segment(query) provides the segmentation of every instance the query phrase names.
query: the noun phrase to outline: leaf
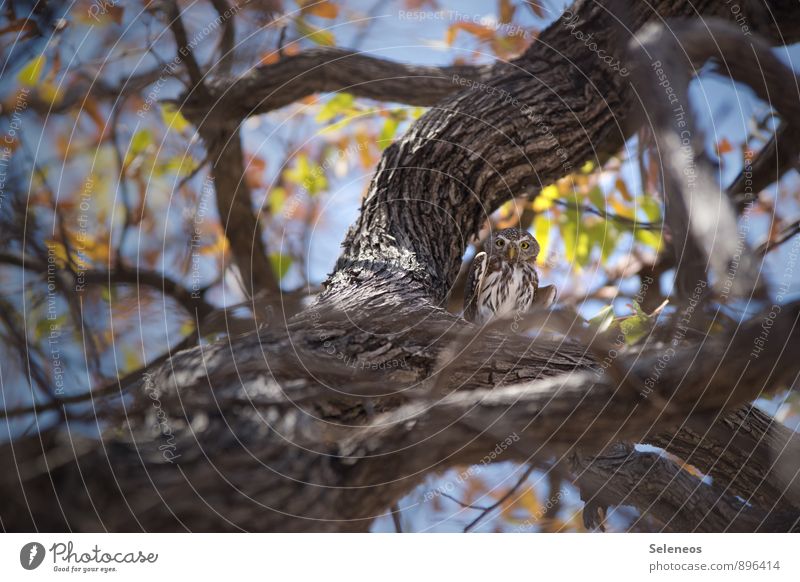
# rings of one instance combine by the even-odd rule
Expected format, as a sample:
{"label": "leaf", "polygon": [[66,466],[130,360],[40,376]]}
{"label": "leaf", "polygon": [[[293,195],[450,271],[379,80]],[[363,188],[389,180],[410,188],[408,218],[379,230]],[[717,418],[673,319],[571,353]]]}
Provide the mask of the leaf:
{"label": "leaf", "polygon": [[200,248],[201,255],[205,255],[220,256],[227,251],[229,244],[228,239],[221,230],[217,234],[215,240],[212,244],[206,245]]}
{"label": "leaf", "polygon": [[355,97],[351,94],[342,92],[344,93],[338,93],[328,100],[321,108],[315,118],[317,122],[326,122],[340,115],[346,115],[352,113],[353,105],[355,101]]}
{"label": "leaf", "polygon": [[273,269],[279,281],[285,276],[291,266],[292,262],[291,258],[280,253],[270,253],[269,259]]}
{"label": "leaf", "polygon": [[640,196],[637,201],[641,209],[649,221],[654,223],[660,221],[661,217],[661,205],[654,198],[647,196]]}
{"label": "leaf", "polygon": [[301,36],[313,42],[322,46],[334,46],[336,43],[335,38],[332,32],[321,29],[309,23],[301,17],[297,17],[295,20],[295,24],[298,32]]}
{"label": "leaf", "polygon": [[617,178],[615,185],[617,189],[626,201],[632,202],[634,199],[629,190],[625,181],[621,178]]}
{"label": "leaf", "polygon": [[543,196],[552,200],[559,198],[559,191],[557,185],[549,185],[541,190],[539,196]]}
{"label": "leaf", "polygon": [[499,0],[499,5],[498,9],[499,17],[499,22],[505,24],[510,23],[513,19],[516,8],[510,0]]}
{"label": "leaf", "polygon": [[531,0],[527,0],[527,4],[538,17],[544,18],[544,11],[542,6]]}
{"label": "leaf", "polygon": [[161,107],[161,114],[162,120],[167,128],[177,131],[179,133],[183,133],[190,125],[190,124],[178,109],[172,104],[163,104]]}
{"label": "leaf", "polygon": [[593,318],[589,319],[589,325],[599,333],[605,332],[611,325],[614,320],[614,309],[612,305],[604,306]]}
{"label": "leaf", "polygon": [[365,131],[357,131],[355,134],[355,138],[359,156],[362,167],[366,169],[372,167],[374,160],[370,152],[371,138]]}
{"label": "leaf", "polygon": [[63,90],[58,86],[53,83],[48,81],[40,85],[38,89],[39,96],[50,105],[54,106],[59,104],[63,96]]}
{"label": "leaf", "polygon": [[540,246],[540,251],[537,260],[538,264],[543,265],[546,263],[551,243],[550,231],[551,221],[547,216],[539,214],[535,217],[533,227],[534,225],[534,235]]}
{"label": "leaf", "polygon": [[319,1],[311,0],[308,0],[297,3],[301,6],[303,14],[310,14],[321,18],[332,19],[337,18],[339,11],[339,6],[328,0]]}
{"label": "leaf", "polygon": [[633,308],[636,314],[625,319],[620,322],[620,329],[624,335],[625,339],[628,344],[634,344],[647,335],[652,327],[652,319],[643,312],[637,302],[633,302]]}
{"label": "leaf", "polygon": [[46,57],[43,55],[39,55],[31,60],[21,69],[17,75],[17,79],[22,85],[32,87],[36,85],[40,78],[46,62]]}
{"label": "leaf", "polygon": [[625,341],[630,345],[634,344],[647,335],[650,330],[650,322],[647,317],[637,316],[633,316],[620,321],[620,328],[625,337]]}
{"label": "leaf", "polygon": [[453,45],[456,38],[457,30],[454,26],[451,25],[446,29],[445,34],[445,43],[448,47]]}
{"label": "leaf", "polygon": [[138,156],[146,151],[153,142],[153,136],[150,130],[146,129],[142,129],[133,134],[126,157],[123,164],[125,168],[128,168]]}
{"label": "leaf", "polygon": [[576,261],[582,266],[586,266],[590,257],[591,243],[590,235],[587,229],[579,227],[575,255]]}
{"label": "leaf", "polygon": [[533,202],[532,207],[535,212],[540,213],[545,211],[549,209],[553,206],[553,199],[540,195],[535,198]]}
{"label": "leaf", "polygon": [[281,187],[275,187],[269,192],[268,203],[270,214],[274,216],[280,213],[285,203],[287,195],[285,188]]}
{"label": "leaf", "polygon": [[149,129],[142,129],[133,134],[131,140],[129,149],[131,154],[136,155],[145,151],[151,144],[153,140],[153,136]]}
{"label": "leaf", "polygon": [[378,143],[381,148],[384,148],[389,146],[393,140],[397,132],[399,126],[399,122],[397,118],[393,116],[389,116],[386,120],[378,136]]}
{"label": "leaf", "polygon": [[716,145],[717,155],[720,155],[732,152],[733,148],[730,142],[727,138],[723,138],[723,139],[719,141]]}
{"label": "leaf", "polygon": [[450,25],[447,30],[447,39],[449,39],[448,45],[453,43],[451,42],[455,40],[457,30],[462,30],[474,36],[480,41],[489,41],[493,39],[495,35],[495,31],[491,28],[481,24],[467,21],[460,21]]}
{"label": "leaf", "polygon": [[634,233],[635,239],[644,245],[651,248],[657,252],[659,252],[662,245],[662,238],[661,233],[641,228],[637,228]]}
{"label": "leaf", "polygon": [[586,228],[589,234],[592,248],[596,248],[600,250],[600,255],[601,261],[607,261],[611,254],[615,250],[619,236],[619,230],[610,222],[603,220],[598,220]]}
{"label": "leaf", "polygon": [[588,195],[589,199],[595,206],[597,208],[602,211],[606,209],[606,198],[602,190],[598,185],[590,190]]}
{"label": "leaf", "polygon": [[306,190],[308,194],[312,196],[327,189],[328,183],[324,168],[317,164],[311,164],[306,154],[302,153],[297,156],[296,162],[293,168],[284,172],[284,178]]}

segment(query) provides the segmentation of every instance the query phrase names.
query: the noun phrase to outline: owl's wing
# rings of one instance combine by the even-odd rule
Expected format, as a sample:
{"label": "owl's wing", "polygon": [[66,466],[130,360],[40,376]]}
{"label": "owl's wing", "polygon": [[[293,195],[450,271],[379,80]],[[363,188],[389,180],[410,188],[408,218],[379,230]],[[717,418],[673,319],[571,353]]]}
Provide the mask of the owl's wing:
{"label": "owl's wing", "polygon": [[479,293],[485,275],[488,262],[488,258],[486,252],[480,252],[474,257],[467,280],[464,297],[464,318],[471,322],[475,321],[477,314]]}
{"label": "owl's wing", "polygon": [[548,286],[538,287],[536,293],[534,303],[537,307],[548,307],[554,304],[557,298],[557,288],[553,285],[546,285]]}

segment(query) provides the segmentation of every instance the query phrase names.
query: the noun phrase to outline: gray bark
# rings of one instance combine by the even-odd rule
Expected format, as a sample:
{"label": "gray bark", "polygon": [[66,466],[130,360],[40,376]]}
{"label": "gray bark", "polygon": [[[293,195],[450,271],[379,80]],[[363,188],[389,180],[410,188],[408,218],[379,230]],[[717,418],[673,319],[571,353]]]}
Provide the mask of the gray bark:
{"label": "gray bark", "polygon": [[[491,211],[512,197],[533,192],[589,160],[611,155],[640,125],[630,80],[608,68],[559,21],[546,30],[521,58],[480,73],[482,88],[463,89],[456,78],[452,94],[440,80],[433,91],[441,100],[384,153],[360,215],[345,239],[342,255],[317,304],[286,322],[279,318],[264,329],[178,354],[140,380],[132,398],[102,409],[104,418],[115,423],[100,443],[60,428],[0,448],[1,525],[7,530],[162,530],[361,531],[427,476],[458,464],[477,463],[511,435],[520,437],[497,459],[536,463],[569,458],[575,479],[592,508],[631,503],[668,530],[788,530],[797,527],[795,477],[800,463],[794,453],[771,463],[773,443],[796,444],[783,430],[734,412],[759,395],[790,386],[798,372],[800,302],[784,306],[758,358],[749,356],[765,316],[702,341],[684,340],[650,392],[643,389],[664,350],[663,345],[624,355],[602,374],[597,364],[602,346],[587,343],[577,327],[567,341],[519,336],[506,321],[483,333],[443,309],[466,247]],[[661,17],[732,16],[717,0],[636,2],[617,13],[631,31]],[[626,62],[627,37],[605,4],[579,1],[572,9],[585,33],[594,33],[597,45]],[[754,28],[774,45],[800,40],[800,16],[791,2],[773,1],[769,13],[749,2],[745,10]],[[712,485],[701,482],[672,461],[617,448],[620,441],[650,443],[665,447],[714,477]],[[264,106],[281,87],[259,76],[231,89],[254,94],[236,117],[283,105],[280,99]],[[358,78],[358,67],[345,75],[295,88],[285,99],[382,77]],[[196,121],[203,110],[200,94],[187,103],[187,116]],[[394,84],[379,83],[383,97],[402,90]],[[725,438],[746,431],[745,444]]]}

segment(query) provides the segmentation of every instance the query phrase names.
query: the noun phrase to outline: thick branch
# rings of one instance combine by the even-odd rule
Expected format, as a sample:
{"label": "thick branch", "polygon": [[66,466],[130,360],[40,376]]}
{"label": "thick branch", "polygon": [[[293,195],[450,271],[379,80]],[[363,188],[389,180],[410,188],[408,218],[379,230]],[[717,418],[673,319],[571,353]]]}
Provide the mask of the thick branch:
{"label": "thick branch", "polygon": [[442,67],[411,65],[386,60],[360,52],[331,47],[307,50],[297,55],[284,57],[275,63],[258,67],[238,79],[218,78],[208,82],[210,97],[188,95],[181,104],[185,114],[194,116],[210,114],[207,122],[224,121],[240,121],[252,115],[261,114],[286,106],[314,93],[343,91],[362,97],[421,106],[430,106],[459,90],[459,86],[451,81],[454,75],[477,80],[489,74],[490,67],[456,66]]}

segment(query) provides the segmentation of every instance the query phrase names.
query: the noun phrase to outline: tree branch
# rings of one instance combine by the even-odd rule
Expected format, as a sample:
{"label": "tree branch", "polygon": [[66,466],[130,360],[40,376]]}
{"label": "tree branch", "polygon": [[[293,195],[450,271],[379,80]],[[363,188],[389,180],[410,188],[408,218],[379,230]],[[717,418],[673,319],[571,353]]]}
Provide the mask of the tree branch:
{"label": "tree branch", "polygon": [[315,93],[344,91],[361,97],[428,107],[461,89],[453,80],[454,76],[476,80],[490,75],[491,67],[463,66],[439,67],[403,64],[371,56],[362,52],[330,47],[306,50],[296,55],[281,58],[278,62],[258,67],[235,79],[220,77],[208,81],[209,97],[187,94],[179,101],[186,116],[207,116],[207,123],[238,121],[283,107]]}

